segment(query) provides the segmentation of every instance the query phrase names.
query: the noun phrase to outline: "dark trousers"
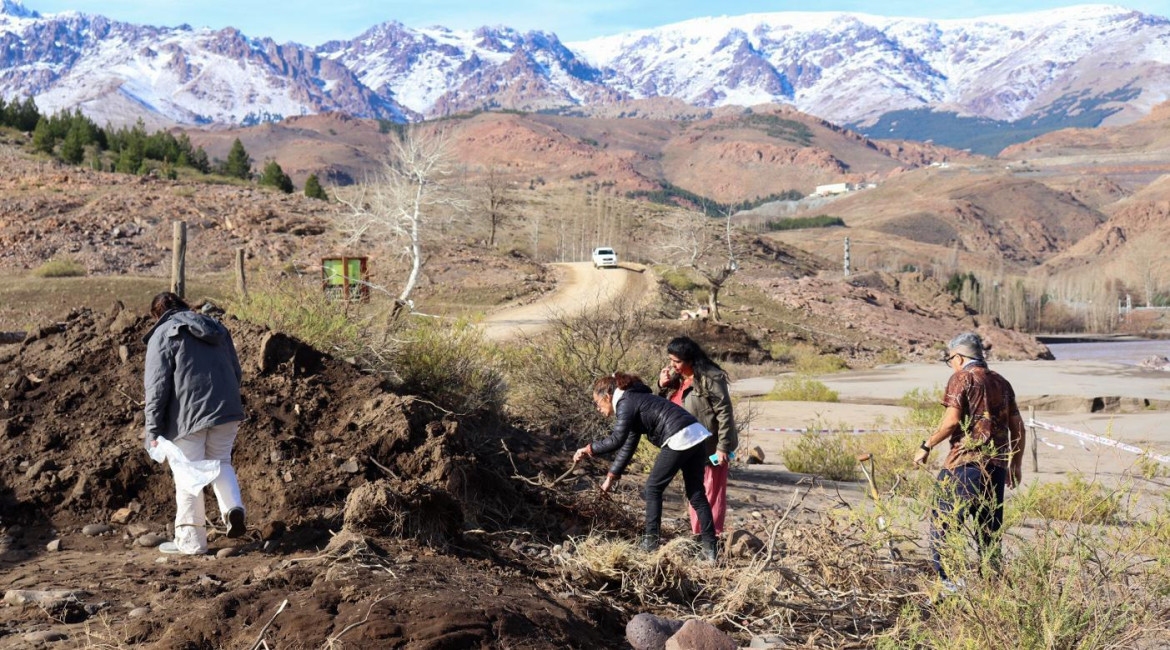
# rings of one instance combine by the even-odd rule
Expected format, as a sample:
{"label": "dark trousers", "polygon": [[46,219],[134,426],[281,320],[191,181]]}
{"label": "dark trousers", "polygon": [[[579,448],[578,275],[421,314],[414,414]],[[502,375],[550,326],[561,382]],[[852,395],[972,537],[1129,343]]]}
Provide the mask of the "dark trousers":
{"label": "dark trousers", "polygon": [[957,523],[965,528],[969,520],[973,521],[974,527],[972,534],[977,544],[981,559],[988,558],[993,566],[998,568],[1000,557],[1000,531],[1003,521],[1003,507],[1007,470],[1002,467],[967,464],[950,470],[944,469],[938,474],[939,493],[935,509],[932,516],[931,545],[933,564],[940,578],[947,578],[941,559],[941,550],[951,524]]}
{"label": "dark trousers", "polygon": [[646,482],[644,495],[646,503],[645,524],[646,535],[658,536],[660,531],[663,494],[676,474],[681,470],[683,475],[686,496],[697,514],[703,540],[714,542],[716,538],[712,514],[703,483],[705,464],[708,460],[704,444],[700,443],[686,450],[678,451],[666,447],[662,448]]}

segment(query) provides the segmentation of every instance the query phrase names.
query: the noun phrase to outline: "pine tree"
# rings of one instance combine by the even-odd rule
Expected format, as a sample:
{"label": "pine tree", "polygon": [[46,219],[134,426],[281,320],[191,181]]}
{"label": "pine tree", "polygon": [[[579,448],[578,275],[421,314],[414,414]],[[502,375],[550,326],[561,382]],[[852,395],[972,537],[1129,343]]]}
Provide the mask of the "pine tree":
{"label": "pine tree", "polygon": [[7,104],[4,99],[4,97],[0,94],[0,127],[9,126],[7,119]]}
{"label": "pine tree", "polygon": [[321,185],[316,174],[311,174],[306,180],[304,187],[304,195],[307,197],[328,201],[329,197]]}
{"label": "pine tree", "polygon": [[260,185],[274,187],[285,193],[291,193],[294,188],[291,178],[286,175],[278,163],[274,160],[270,160],[265,166],[263,174],[259,182]]}
{"label": "pine tree", "polygon": [[251,160],[238,137],[234,142],[229,153],[223,168],[224,175],[235,177],[247,180],[251,177]]}
{"label": "pine tree", "polygon": [[120,153],[116,167],[117,172],[135,174],[143,167],[145,161],[143,140],[132,136],[123,146]]}
{"label": "pine tree", "polygon": [[190,157],[190,163],[191,167],[204,174],[210,173],[211,169],[211,164],[208,156],[205,150],[200,145]]}
{"label": "pine tree", "polygon": [[8,109],[11,115],[9,121],[9,125],[22,131],[29,132],[34,130],[42,116],[39,111],[32,97],[28,96],[23,102],[18,104],[15,100],[9,105]]}
{"label": "pine tree", "polygon": [[49,121],[48,119],[42,116],[37,122],[33,131],[32,143],[34,150],[49,154],[53,152],[55,143]]}
{"label": "pine tree", "polygon": [[62,160],[68,163],[75,164],[80,164],[84,157],[84,147],[86,143],[83,141],[85,128],[81,122],[75,121],[69,130],[62,144],[60,155]]}

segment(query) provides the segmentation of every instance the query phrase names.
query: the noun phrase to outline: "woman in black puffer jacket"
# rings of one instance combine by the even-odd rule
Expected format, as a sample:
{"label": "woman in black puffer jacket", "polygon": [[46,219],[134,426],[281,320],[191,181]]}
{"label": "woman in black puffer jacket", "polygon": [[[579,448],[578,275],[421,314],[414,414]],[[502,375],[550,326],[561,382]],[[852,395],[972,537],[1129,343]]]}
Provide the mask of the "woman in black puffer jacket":
{"label": "woman in black puffer jacket", "polygon": [[698,516],[703,554],[706,559],[714,561],[716,552],[716,539],[713,520],[703,483],[703,474],[707,456],[703,442],[712,434],[684,409],[652,393],[637,376],[620,373],[598,379],[593,386],[593,399],[598,411],[607,417],[615,416],[613,431],[610,436],[579,449],[574,453],[574,461],[578,463],[583,457],[617,452],[601,490],[607,493],[620,477],[633,456],[642,435],[661,450],[646,482],[644,497],[646,501],[645,528],[641,548],[648,552],[657,547],[659,540],[663,493],[677,472],[682,471],[687,498]]}

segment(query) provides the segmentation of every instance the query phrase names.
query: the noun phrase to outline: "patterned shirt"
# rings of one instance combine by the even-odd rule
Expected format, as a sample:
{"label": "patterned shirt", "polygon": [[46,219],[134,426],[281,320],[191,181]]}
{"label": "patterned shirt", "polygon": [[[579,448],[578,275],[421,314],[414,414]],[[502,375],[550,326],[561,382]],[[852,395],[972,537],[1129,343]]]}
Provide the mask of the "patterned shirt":
{"label": "patterned shirt", "polygon": [[988,465],[1008,468],[1011,453],[1010,424],[1013,416],[1018,417],[1019,413],[1013,388],[1008,381],[979,362],[971,363],[952,375],[947,385],[942,403],[947,407],[957,407],[960,412],[960,426],[950,437],[950,449],[944,464],[945,468],[952,469],[965,464]]}

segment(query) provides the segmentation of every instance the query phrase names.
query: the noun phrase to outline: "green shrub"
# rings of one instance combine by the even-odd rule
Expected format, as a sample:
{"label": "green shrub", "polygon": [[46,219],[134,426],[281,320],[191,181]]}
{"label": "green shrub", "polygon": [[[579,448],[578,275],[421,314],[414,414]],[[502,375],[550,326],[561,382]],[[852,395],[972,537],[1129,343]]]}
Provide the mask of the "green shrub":
{"label": "green shrub", "polygon": [[894,348],[885,348],[879,353],[875,359],[876,363],[880,365],[890,365],[902,363],[904,359],[899,351]]}
{"label": "green shrub", "polygon": [[690,292],[701,287],[701,285],[693,280],[686,272],[675,268],[665,267],[656,271],[664,281],[675,290],[683,292]]}
{"label": "green shrub", "polygon": [[1033,483],[1011,501],[1012,508],[1016,510],[1023,516],[1090,524],[1103,524],[1116,522],[1122,509],[1121,492],[1110,489],[1099,483],[1087,481],[1079,474],[1072,474],[1064,482]]}
{"label": "green shrub", "polygon": [[482,330],[470,321],[462,319],[453,323],[437,319],[426,319],[421,321],[413,321],[395,334],[397,345],[390,349],[391,368],[401,379],[406,390],[431,398],[441,406],[463,413],[499,409],[504,401],[506,383],[502,369],[502,353],[498,348],[484,340]]}
{"label": "green shrub", "polygon": [[366,323],[357,317],[358,308],[350,303],[328,300],[316,282],[288,279],[281,281],[262,279],[251,292],[248,299],[235,301],[229,304],[227,311],[237,317],[295,337],[320,350],[343,355],[359,354],[364,345],[363,331]]}
{"label": "green shrub", "polygon": [[646,310],[636,308],[625,299],[620,299],[603,309],[586,309],[577,316],[556,318],[548,334],[514,345],[509,356],[509,409],[523,422],[533,427],[569,435],[580,442],[595,439],[608,431],[609,423],[598,414],[589,395],[594,379],[618,370],[639,375],[652,388],[662,364],[661,350],[638,341],[638,336],[646,328]]}
{"label": "green shrub", "polygon": [[36,277],[47,278],[77,277],[86,275],[87,272],[84,266],[74,260],[65,258],[46,261],[32,272]]}
{"label": "green shrub", "polygon": [[839,481],[849,481],[858,479],[858,468],[855,451],[855,443],[848,434],[838,433],[805,433],[793,444],[783,449],[781,455],[784,465],[792,472],[808,474]]}
{"label": "green shrub", "polygon": [[916,388],[906,393],[899,401],[899,405],[909,409],[907,415],[898,421],[898,425],[903,428],[917,428],[922,429],[924,433],[933,433],[945,413],[945,408],[942,404],[943,390],[937,386],[933,389],[927,390]]}
{"label": "green shrub", "polygon": [[843,371],[848,369],[846,362],[840,356],[829,354],[807,354],[809,355],[797,356],[794,363],[794,367],[797,372],[809,375],[818,375],[829,374]]}
{"label": "green shrub", "polygon": [[830,389],[823,383],[810,378],[797,376],[788,376],[777,382],[772,390],[764,399],[768,400],[787,401],[835,402],[839,401],[838,393]]}

